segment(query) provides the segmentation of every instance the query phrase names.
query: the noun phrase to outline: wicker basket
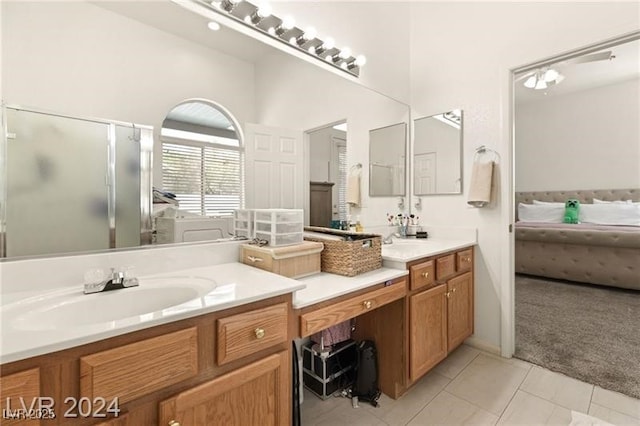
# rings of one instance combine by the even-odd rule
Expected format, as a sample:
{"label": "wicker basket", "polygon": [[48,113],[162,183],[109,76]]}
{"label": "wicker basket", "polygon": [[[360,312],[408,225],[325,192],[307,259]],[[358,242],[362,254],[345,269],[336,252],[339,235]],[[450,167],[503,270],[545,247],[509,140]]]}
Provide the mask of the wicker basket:
{"label": "wicker basket", "polygon": [[321,254],[321,270],[325,272],[352,277],[373,270],[378,269],[382,266],[381,245],[381,236],[376,234],[359,233],[319,227],[306,227],[303,229],[316,233],[320,233],[328,235],[348,237],[349,241],[336,241],[324,238],[318,234],[316,236],[305,234],[305,240],[321,242],[324,244],[324,249]]}

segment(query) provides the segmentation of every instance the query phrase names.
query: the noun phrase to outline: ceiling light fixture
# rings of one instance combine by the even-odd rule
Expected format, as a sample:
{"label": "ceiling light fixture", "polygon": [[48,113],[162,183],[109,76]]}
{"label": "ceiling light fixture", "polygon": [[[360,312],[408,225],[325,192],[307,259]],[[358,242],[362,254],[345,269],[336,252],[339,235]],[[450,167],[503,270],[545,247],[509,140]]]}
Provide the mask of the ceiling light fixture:
{"label": "ceiling light fixture", "polygon": [[564,80],[564,76],[554,69],[550,68],[544,69],[538,69],[530,76],[525,80],[524,85],[525,87],[536,90],[541,90],[546,89],[550,86],[558,84]]}
{"label": "ceiling light fixture", "polygon": [[220,24],[214,21],[210,21],[207,25],[209,29],[213,31],[217,31],[221,29]]}
{"label": "ceiling light fixture", "polygon": [[[366,65],[366,59],[364,55],[352,56],[351,50],[345,47],[341,49],[335,48],[335,41],[329,37],[324,40],[317,38],[317,31],[312,26],[303,30],[295,26],[295,21],[289,16],[280,18],[273,14],[270,6],[264,0],[257,0],[258,5],[242,0],[171,0],[179,4],[189,3],[202,6],[210,11],[230,18],[243,25],[270,37],[304,54],[322,61],[353,76],[358,77],[362,66]],[[192,7],[185,6],[193,11]]]}

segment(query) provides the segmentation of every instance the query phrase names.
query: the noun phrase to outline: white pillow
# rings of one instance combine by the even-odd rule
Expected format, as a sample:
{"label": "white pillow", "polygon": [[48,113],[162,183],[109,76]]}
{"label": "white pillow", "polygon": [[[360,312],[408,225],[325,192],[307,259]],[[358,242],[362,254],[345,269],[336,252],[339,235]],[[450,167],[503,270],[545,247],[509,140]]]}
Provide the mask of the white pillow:
{"label": "white pillow", "polygon": [[562,223],[563,221],[565,209],[563,203],[549,204],[530,204],[518,203],[518,215],[519,221],[528,222]]}
{"label": "white pillow", "polygon": [[550,202],[535,200],[533,200],[533,204],[536,205],[563,205],[563,207],[565,203],[563,202]]}
{"label": "white pillow", "polygon": [[606,201],[594,198],[593,200],[593,204],[636,204],[636,205],[640,204],[640,202],[634,202],[631,200],[622,200],[610,201]]}
{"label": "white pillow", "polygon": [[603,203],[601,204],[581,204],[579,212],[580,221],[584,223],[588,223],[606,225],[619,225],[640,226],[640,204],[630,203]]}

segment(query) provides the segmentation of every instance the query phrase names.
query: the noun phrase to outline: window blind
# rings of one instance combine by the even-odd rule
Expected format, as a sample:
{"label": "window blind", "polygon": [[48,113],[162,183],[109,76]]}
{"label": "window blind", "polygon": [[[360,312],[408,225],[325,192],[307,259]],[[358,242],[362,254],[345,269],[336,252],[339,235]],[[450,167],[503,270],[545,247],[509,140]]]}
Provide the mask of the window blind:
{"label": "window blind", "polygon": [[206,216],[219,216],[232,215],[234,210],[239,208],[243,205],[244,197],[242,173],[243,167],[243,156],[239,147],[218,146],[213,144],[203,143],[180,143],[163,141],[162,148],[163,190],[174,193],[179,203],[179,209]]}
{"label": "window blind", "polygon": [[348,215],[347,196],[347,157],[346,144],[342,143],[336,144],[338,156],[338,172],[339,176],[338,181],[338,220],[346,220]]}

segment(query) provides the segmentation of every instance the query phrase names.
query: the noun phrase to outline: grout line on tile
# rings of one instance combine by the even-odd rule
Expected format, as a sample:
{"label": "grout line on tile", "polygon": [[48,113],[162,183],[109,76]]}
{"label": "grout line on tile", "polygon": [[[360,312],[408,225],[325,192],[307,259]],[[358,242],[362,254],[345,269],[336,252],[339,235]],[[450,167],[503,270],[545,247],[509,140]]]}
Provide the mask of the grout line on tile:
{"label": "grout line on tile", "polygon": [[450,382],[456,379],[462,372],[466,370],[480,354],[480,352],[479,352],[475,354],[471,360],[467,363],[465,365],[453,378],[449,379]]}
{"label": "grout line on tile", "polygon": [[589,404],[587,410],[587,415],[591,410],[591,409],[593,402],[593,398],[595,391],[595,389],[596,385],[592,385],[592,388],[589,400]]}

